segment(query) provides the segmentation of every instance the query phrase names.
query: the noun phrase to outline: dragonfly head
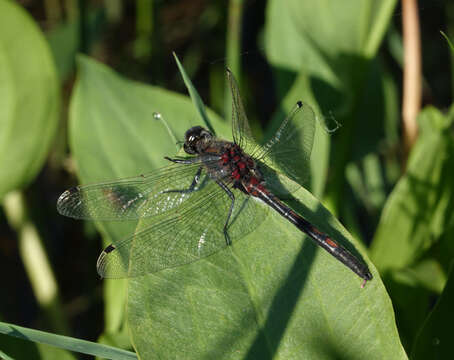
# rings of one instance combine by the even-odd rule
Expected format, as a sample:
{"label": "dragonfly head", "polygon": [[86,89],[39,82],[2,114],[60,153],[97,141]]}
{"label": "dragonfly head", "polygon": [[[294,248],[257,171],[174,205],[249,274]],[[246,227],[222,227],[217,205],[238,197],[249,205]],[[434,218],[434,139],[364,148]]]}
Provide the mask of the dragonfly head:
{"label": "dragonfly head", "polygon": [[184,148],[185,152],[191,155],[198,154],[202,153],[211,143],[213,136],[209,131],[200,126],[195,126],[186,131],[185,136]]}

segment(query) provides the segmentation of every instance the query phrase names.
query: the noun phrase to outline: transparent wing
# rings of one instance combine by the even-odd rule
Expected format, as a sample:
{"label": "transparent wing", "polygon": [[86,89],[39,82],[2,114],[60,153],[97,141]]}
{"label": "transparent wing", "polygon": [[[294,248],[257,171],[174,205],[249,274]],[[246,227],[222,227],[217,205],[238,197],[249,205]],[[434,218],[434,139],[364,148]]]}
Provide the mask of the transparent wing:
{"label": "transparent wing", "polygon": [[284,120],[275,134],[264,146],[259,146],[253,137],[250,130],[248,120],[244,110],[237,83],[231,71],[227,68],[227,76],[230,86],[232,98],[232,130],[234,141],[247,153],[272,168],[281,172],[300,185],[306,183],[310,176],[310,159],[315,131],[315,125],[316,117],[312,108],[307,104],[300,101],[296,104],[288,116]]}
{"label": "transparent wing", "polygon": [[[111,278],[133,277],[155,272],[165,269],[190,263],[213,254],[227,246],[223,231],[223,227],[226,220],[230,203],[230,199],[223,189],[213,181],[208,181],[204,187],[195,192],[190,202],[183,202],[176,212],[169,217],[163,215],[145,220],[141,225],[142,230],[114,245],[109,245],[101,254],[97,263],[98,272],[102,277]],[[239,191],[235,191],[235,204],[228,231],[231,242],[236,242],[250,232],[265,219],[268,210],[267,206]]]}
{"label": "transparent wing", "polygon": [[303,185],[310,178],[310,159],[315,131],[315,125],[316,117],[314,112],[310,106],[304,103],[299,101],[282,123],[272,138],[263,146],[257,149],[251,156],[270,167],[282,173],[298,184]]}
{"label": "transparent wing", "polygon": [[200,161],[190,165],[174,164],[157,170],[147,175],[93,184],[78,186],[64,192],[57,201],[57,209],[60,214],[77,219],[118,220],[129,220],[153,216],[169,211],[191,197],[191,193],[183,192],[171,192],[175,190],[184,190],[189,188],[198,170],[201,166]]}
{"label": "transparent wing", "polygon": [[249,154],[253,153],[258,145],[252,135],[247,117],[245,113],[237,83],[231,71],[227,68],[226,74],[229,84],[231,92],[232,102],[232,133],[234,141],[237,144],[247,153]]}

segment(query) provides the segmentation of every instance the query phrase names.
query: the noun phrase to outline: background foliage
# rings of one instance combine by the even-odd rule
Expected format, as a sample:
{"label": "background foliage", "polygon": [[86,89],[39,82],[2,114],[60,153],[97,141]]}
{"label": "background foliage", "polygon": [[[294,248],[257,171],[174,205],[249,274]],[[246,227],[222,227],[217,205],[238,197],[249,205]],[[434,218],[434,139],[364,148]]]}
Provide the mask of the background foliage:
{"label": "background foliage", "polygon": [[[402,150],[401,130],[402,66],[402,10],[396,0],[356,0],[315,2],[298,0],[240,1],[73,1],[0,1],[0,201],[0,263],[5,296],[0,297],[0,343],[0,358],[61,359],[99,357],[123,359],[136,356],[121,349],[136,351],[138,358],[277,358],[388,358],[448,358],[451,351],[453,279],[453,146],[452,67],[453,49],[448,40],[454,37],[454,5],[448,1],[421,1],[419,5],[423,66],[423,108],[417,119],[419,134],[407,160]],[[137,224],[90,224],[63,218],[56,213],[55,203],[60,193],[71,185],[137,175],[164,165],[163,156],[176,154],[174,137],[181,139],[186,129],[201,121],[196,107],[192,104],[171,52],[175,50],[195,88],[207,106],[208,115],[218,134],[229,139],[230,100],[225,88],[224,67],[229,66],[239,81],[246,110],[257,139],[268,138],[299,98],[313,106],[319,118],[311,161],[311,182],[306,185],[315,197],[301,187],[291,206],[365,259],[375,275],[363,290],[358,278],[274,215],[238,244],[201,262],[132,280],[99,281],[94,265],[103,243],[114,242],[133,232]],[[343,127],[329,135],[322,126],[335,120]],[[160,112],[165,120],[156,120],[153,113]]]}

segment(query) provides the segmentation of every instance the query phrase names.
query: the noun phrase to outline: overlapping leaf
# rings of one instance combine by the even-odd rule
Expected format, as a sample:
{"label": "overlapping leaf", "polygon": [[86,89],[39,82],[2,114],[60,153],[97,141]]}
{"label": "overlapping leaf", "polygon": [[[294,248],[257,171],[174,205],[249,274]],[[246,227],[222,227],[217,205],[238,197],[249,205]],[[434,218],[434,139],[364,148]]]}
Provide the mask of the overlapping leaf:
{"label": "overlapping leaf", "polygon": [[0,200],[7,191],[24,186],[30,182],[41,168],[46,157],[57,126],[60,100],[56,70],[47,44],[40,30],[20,6],[11,1],[1,1],[0,6],[0,155]]}

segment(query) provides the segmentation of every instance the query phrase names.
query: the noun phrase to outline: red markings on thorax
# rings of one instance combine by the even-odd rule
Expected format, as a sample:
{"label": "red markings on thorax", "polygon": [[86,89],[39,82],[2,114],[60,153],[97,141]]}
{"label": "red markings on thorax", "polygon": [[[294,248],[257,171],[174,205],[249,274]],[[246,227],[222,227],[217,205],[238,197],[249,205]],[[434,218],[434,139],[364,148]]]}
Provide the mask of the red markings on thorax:
{"label": "red markings on thorax", "polygon": [[237,169],[233,170],[231,175],[233,179],[238,180],[240,180],[241,176],[241,174],[239,170],[240,169]]}
{"label": "red markings on thorax", "polygon": [[229,155],[226,153],[225,153],[221,155],[222,164],[225,165],[228,163],[229,159]]}
{"label": "red markings on thorax", "polygon": [[252,176],[249,180],[246,189],[252,196],[258,196],[259,192],[266,192],[266,190],[265,188],[259,181],[256,177]]}
{"label": "red markings on thorax", "polygon": [[239,147],[235,143],[222,154],[220,160],[222,165],[230,168],[231,178],[236,181],[240,181],[244,186],[246,191],[253,196],[257,196],[260,191],[265,193],[266,189],[261,185],[260,181],[255,175],[254,169],[255,167],[254,161],[249,156],[245,155]]}

